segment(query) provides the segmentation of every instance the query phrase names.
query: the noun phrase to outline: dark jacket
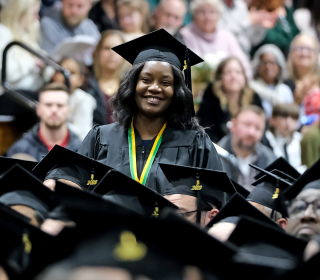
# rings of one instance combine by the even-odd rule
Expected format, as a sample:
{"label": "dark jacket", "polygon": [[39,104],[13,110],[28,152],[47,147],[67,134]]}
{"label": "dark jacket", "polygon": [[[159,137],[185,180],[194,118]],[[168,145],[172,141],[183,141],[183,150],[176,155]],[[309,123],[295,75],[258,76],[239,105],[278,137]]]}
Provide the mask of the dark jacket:
{"label": "dark jacket", "polygon": [[[228,109],[224,111],[221,107],[219,98],[214,94],[213,89],[213,84],[209,84],[204,93],[203,98],[198,111],[196,115],[200,118],[200,124],[204,127],[209,127],[206,132],[214,143],[217,143],[222,138],[229,133],[229,129],[227,128],[227,124],[231,119],[231,115]],[[256,94],[254,94],[252,100],[251,105],[255,105],[262,108],[262,103],[260,97]]]}
{"label": "dark jacket", "polygon": [[[24,134],[22,138],[12,145],[7,154],[8,158],[17,153],[25,153],[34,157],[37,161],[41,161],[44,156],[49,152],[45,144],[40,140],[39,133],[39,124],[37,124],[25,134]],[[66,147],[71,150],[76,152],[80,148],[81,140],[69,129],[69,141]]]}

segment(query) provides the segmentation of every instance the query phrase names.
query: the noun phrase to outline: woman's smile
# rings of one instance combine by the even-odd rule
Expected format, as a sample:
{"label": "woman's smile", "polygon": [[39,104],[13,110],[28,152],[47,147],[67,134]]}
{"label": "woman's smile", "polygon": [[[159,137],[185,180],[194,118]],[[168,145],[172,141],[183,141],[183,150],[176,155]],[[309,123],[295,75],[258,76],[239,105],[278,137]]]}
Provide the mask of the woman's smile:
{"label": "woman's smile", "polygon": [[143,97],[148,100],[146,101],[150,104],[154,105],[158,105],[163,99],[157,96],[152,96],[148,95],[148,96]]}

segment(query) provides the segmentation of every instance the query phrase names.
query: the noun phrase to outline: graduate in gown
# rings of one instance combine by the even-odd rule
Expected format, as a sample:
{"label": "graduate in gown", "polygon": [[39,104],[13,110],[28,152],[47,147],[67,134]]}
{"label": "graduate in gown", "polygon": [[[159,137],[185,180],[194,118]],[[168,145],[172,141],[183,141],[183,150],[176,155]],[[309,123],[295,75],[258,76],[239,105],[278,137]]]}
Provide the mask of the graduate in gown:
{"label": "graduate in gown", "polygon": [[[103,126],[97,126],[92,129],[84,140],[78,153],[114,168],[146,186],[162,194],[163,187],[169,184],[158,163],[174,164],[223,171],[220,159],[210,139],[194,116],[192,92],[186,85],[191,83],[190,67],[203,60],[167,32],[161,29],[116,47],[112,49],[133,65],[125,78],[112,102],[116,123]],[[82,170],[87,180],[79,180],[79,169],[70,170],[67,177],[61,168],[54,167],[47,176],[45,184],[50,187],[53,181],[48,179],[59,180],[64,173],[63,179],[71,181],[82,188],[86,188],[87,181],[92,177],[92,170]],[[183,68],[187,79],[186,83],[182,72]]]}

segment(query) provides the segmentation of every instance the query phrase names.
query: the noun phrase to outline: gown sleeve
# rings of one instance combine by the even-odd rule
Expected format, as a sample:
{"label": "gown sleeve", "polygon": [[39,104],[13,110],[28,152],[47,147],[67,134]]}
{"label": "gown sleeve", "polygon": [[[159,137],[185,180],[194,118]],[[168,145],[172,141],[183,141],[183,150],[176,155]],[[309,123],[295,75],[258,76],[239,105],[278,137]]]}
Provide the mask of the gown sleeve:
{"label": "gown sleeve", "polygon": [[[45,180],[50,179],[58,180],[59,179],[63,179],[68,180],[77,184],[82,188],[86,188],[87,181],[90,177],[91,173],[91,168],[86,168],[82,166],[77,165],[77,161],[70,164],[70,160],[67,160],[68,164],[64,164],[63,159],[62,159],[58,166],[56,166],[48,172],[47,176],[46,176]],[[90,131],[83,141],[79,150],[78,149],[78,153],[87,157],[94,159],[97,157],[100,149],[100,128],[97,126]]]}

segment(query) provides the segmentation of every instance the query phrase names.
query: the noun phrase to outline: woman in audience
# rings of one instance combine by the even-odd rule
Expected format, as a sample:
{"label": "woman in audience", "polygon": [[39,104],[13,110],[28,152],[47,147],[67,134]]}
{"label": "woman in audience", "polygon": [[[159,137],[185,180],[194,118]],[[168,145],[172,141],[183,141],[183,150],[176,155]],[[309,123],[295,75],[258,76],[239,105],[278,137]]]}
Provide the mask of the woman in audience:
{"label": "woman in audience", "polygon": [[191,2],[190,7],[193,18],[193,22],[180,30],[181,34],[187,46],[199,55],[203,57],[208,54],[213,54],[220,60],[232,55],[238,57],[241,61],[245,69],[248,78],[251,79],[252,75],[251,68],[248,59],[233,34],[226,30],[221,29],[217,26],[220,16],[222,6],[220,0],[195,0]]}
{"label": "woman in audience", "polygon": [[279,48],[274,45],[268,44],[270,45],[265,45],[259,48],[254,57],[252,64],[255,81],[250,82],[250,87],[259,95],[262,100],[263,107],[266,112],[268,118],[270,118],[272,113],[272,107],[276,104],[281,102],[284,103],[293,103],[293,95],[291,90],[288,86],[283,83],[283,81],[287,76],[286,62],[284,57],[282,53]]}
{"label": "woman in audience", "polygon": [[[10,0],[2,7],[0,17],[0,68],[2,64],[2,52],[9,43],[16,40],[24,43],[35,50],[40,51],[40,48],[37,42],[39,31],[39,15],[40,1],[36,0]],[[43,80],[40,76],[44,66],[42,61],[19,47],[15,46],[8,52],[7,61],[7,81],[14,87],[12,88],[33,92],[38,90],[43,84]],[[0,87],[0,96],[3,90],[2,87]]]}
{"label": "woman in audience", "polygon": [[102,125],[105,124],[113,123],[112,112],[112,108],[110,102],[110,98],[118,91],[123,73],[124,59],[111,49],[112,48],[125,42],[125,41],[122,35],[119,31],[111,30],[101,33],[101,38],[93,55],[95,79],[93,78],[90,79],[90,87],[87,91],[95,97],[97,104],[93,120],[94,124]]}
{"label": "woman in audience", "polygon": [[147,18],[148,20],[149,6],[147,0],[117,0],[117,6],[119,21],[120,26],[126,41],[129,41],[136,38],[141,36],[149,32],[148,23]]}
{"label": "woman in audience", "polygon": [[245,71],[243,66],[239,59],[235,57],[229,57],[221,62],[215,74],[215,80],[214,84],[209,84],[204,93],[203,99],[198,112],[197,113],[197,117],[199,117],[201,125],[205,127],[210,127],[206,131],[213,142],[217,142],[228,133],[228,127],[230,119],[238,112],[241,107],[251,104],[256,105],[262,108],[261,100],[257,94],[255,94],[248,84],[248,80],[245,74]]}

